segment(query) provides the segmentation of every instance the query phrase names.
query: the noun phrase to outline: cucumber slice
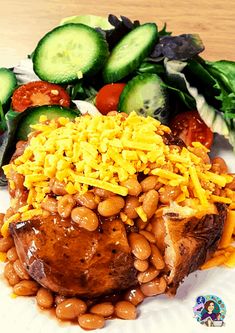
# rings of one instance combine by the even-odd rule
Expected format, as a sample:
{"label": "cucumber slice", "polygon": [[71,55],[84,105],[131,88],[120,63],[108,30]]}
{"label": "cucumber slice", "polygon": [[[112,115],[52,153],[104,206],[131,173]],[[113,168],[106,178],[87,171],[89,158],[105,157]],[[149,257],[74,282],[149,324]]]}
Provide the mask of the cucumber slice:
{"label": "cucumber slice", "polygon": [[127,83],[120,97],[118,108],[119,111],[128,113],[134,111],[138,114],[146,117],[149,116],[153,117],[159,120],[163,123],[166,123],[168,117],[167,96],[165,88],[162,85],[162,80],[155,74],[149,74],[145,73],[137,76]]}
{"label": "cucumber slice", "polygon": [[0,102],[2,105],[6,103],[11,96],[17,84],[17,82],[15,74],[10,70],[6,68],[0,68]]}
{"label": "cucumber slice", "polygon": [[35,50],[33,57],[34,70],[37,75],[43,80],[55,83],[69,83],[85,75],[93,75],[99,71],[108,57],[108,44],[102,35],[94,29],[82,24],[75,24],[71,23],[56,28],[45,35],[39,42]]}
{"label": "cucumber slice", "polygon": [[46,115],[49,120],[54,119],[60,117],[66,117],[72,120],[81,115],[80,114],[80,113],[77,109],[76,111],[71,109],[66,108],[59,106],[52,105],[50,106],[42,106],[29,108],[24,112],[22,113],[23,115],[18,125],[16,133],[16,136],[18,140],[27,140],[27,136],[32,130],[30,126],[39,122],[39,119],[41,115]]}
{"label": "cucumber slice", "polygon": [[81,15],[79,16],[73,16],[67,17],[61,20],[60,25],[62,25],[70,23],[81,23],[85,25],[89,26],[93,28],[100,28],[104,30],[109,30],[115,28],[109,23],[108,18],[103,17],[94,15]]}
{"label": "cucumber slice", "polygon": [[136,28],[123,37],[120,42],[116,45],[112,51],[110,56],[104,67],[103,71],[103,75],[105,83],[110,83],[115,82],[120,80],[132,72],[139,67],[143,60],[148,56],[152,49],[156,41],[158,35],[157,32],[157,28],[156,24],[152,23],[147,23]]}

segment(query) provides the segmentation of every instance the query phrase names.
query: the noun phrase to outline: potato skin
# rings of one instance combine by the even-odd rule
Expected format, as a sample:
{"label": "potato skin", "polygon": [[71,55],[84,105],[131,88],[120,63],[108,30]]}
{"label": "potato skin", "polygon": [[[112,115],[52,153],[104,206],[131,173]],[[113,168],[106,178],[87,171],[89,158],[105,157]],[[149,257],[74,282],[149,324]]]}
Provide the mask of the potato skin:
{"label": "potato skin", "polygon": [[227,217],[227,205],[218,203],[217,205],[218,215],[206,215],[200,219],[193,218],[189,220],[176,221],[172,220],[165,221],[165,226],[168,236],[164,239],[167,239],[166,243],[168,245],[165,255],[165,260],[170,269],[170,273],[167,277],[168,287],[168,294],[174,295],[177,289],[184,278],[192,272],[197,270],[215,250],[216,250],[223,231],[224,223]]}
{"label": "potato skin", "polygon": [[79,227],[70,219],[64,219],[63,221],[59,215],[51,215],[46,218],[39,218],[10,225],[10,230],[15,242],[20,259],[23,263],[31,277],[43,286],[55,292],[68,296],[74,296],[76,295],[88,298],[92,298],[108,294],[126,289],[137,284],[136,271],[133,264],[134,260],[130,250],[124,225],[120,220],[109,221],[102,224],[100,229],[91,232]]}

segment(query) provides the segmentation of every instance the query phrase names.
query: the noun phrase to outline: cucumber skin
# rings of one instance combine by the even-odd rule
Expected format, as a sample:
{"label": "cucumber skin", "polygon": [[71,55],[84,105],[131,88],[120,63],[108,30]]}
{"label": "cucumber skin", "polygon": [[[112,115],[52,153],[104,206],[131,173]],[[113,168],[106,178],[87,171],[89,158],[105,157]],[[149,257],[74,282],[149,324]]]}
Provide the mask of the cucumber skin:
{"label": "cucumber skin", "polygon": [[2,68],[4,67],[0,68],[0,76],[1,78],[1,74],[2,72],[5,76],[7,74],[11,81],[11,88],[5,96],[3,100],[1,102],[3,106],[6,103],[11,96],[17,85],[17,80],[15,75],[12,71],[7,68]]}
{"label": "cucumber skin", "polygon": [[52,36],[50,35],[56,31],[70,27],[72,28],[76,26],[81,26],[87,30],[89,30],[93,33],[96,32],[96,40],[99,44],[99,51],[100,53],[98,57],[97,54],[92,67],[85,72],[83,72],[83,76],[91,76],[97,73],[103,66],[109,55],[109,50],[107,41],[104,38],[101,33],[90,27],[83,24],[77,23],[68,23],[57,27],[53,29],[44,35],[38,43],[32,56],[33,66],[34,71],[41,80],[44,80],[52,83],[63,84],[71,83],[78,80],[77,74],[68,76],[68,77],[61,80],[60,79],[52,80],[40,71],[40,64],[38,67],[38,61],[40,58],[40,50],[46,40]]}
{"label": "cucumber skin", "polygon": [[[130,80],[124,88],[120,96],[118,107],[118,111],[120,112],[124,112],[128,114],[134,110],[127,110],[126,105],[126,98],[129,93],[130,90],[132,90],[132,87],[136,87],[134,86],[142,81],[143,82],[148,79],[151,78],[153,79],[157,77],[160,83],[161,81],[161,79],[155,74],[144,73],[136,76],[131,80]],[[161,88],[161,92],[165,99],[165,104],[163,107],[163,109],[168,109],[168,105],[166,89],[162,87]],[[163,121],[157,117],[152,117],[159,120],[164,123],[164,121]]]}
{"label": "cucumber skin", "polygon": [[[16,134],[17,140],[27,140],[27,136],[30,132],[29,130],[28,132],[29,126],[29,125],[38,123],[38,118],[39,120],[40,115],[47,115],[49,120],[50,119],[56,118],[56,117],[52,117],[52,118],[49,117],[50,113],[54,113],[58,112],[58,116],[57,117],[68,117],[70,119],[74,119],[79,116],[81,115],[79,110],[74,110],[60,106],[54,105],[42,105],[44,106],[40,106],[32,107],[27,109],[22,113],[20,113],[21,118],[17,127]],[[36,121],[34,120],[36,115]]]}
{"label": "cucumber skin", "polygon": [[[118,81],[125,77],[131,73],[139,67],[144,59],[149,55],[153,47],[156,42],[158,37],[158,33],[157,26],[155,23],[146,23],[136,28],[129,33],[141,27],[148,25],[148,26],[152,26],[152,29],[155,30],[155,37],[153,36],[151,43],[144,48],[146,49],[143,49],[142,54],[135,58],[133,62],[123,68],[119,69],[118,72],[110,72],[108,67],[108,63],[109,59],[107,61],[105,66],[103,70],[103,79],[105,83],[113,83]],[[114,48],[112,51],[113,53],[121,41],[126,38],[127,35],[121,39],[121,40]],[[110,57],[113,54],[111,53]]]}

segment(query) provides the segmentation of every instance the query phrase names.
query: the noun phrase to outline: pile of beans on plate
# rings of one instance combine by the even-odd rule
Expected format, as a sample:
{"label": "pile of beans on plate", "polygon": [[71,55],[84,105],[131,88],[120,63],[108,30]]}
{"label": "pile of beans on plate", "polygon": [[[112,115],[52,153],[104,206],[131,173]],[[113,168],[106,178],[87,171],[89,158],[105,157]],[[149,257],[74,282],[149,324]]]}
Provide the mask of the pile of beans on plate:
{"label": "pile of beans on plate", "polygon": [[[71,195],[66,192],[64,184],[54,179],[50,180],[51,195],[41,204],[45,214],[58,214],[63,218],[71,218],[73,222],[91,232],[97,229],[99,225],[99,217],[108,218],[118,215],[126,226],[128,240],[134,259],[134,266],[138,273],[137,278],[139,285],[128,290],[117,299],[105,299],[98,303],[83,300],[76,297],[68,298],[50,291],[42,287],[30,277],[19,259],[11,236],[4,238],[0,236],[0,252],[6,254],[6,263],[3,274],[13,288],[14,294],[18,296],[36,296],[36,302],[41,309],[55,309],[55,314],[60,320],[78,322],[83,329],[95,329],[104,327],[106,319],[114,317],[129,320],[137,318],[137,305],[141,303],[145,297],[158,295],[164,293],[167,287],[167,283],[164,277],[165,263],[163,258],[164,252],[164,237],[165,233],[163,219],[155,214],[158,209],[176,199],[181,193],[180,188],[159,183],[156,175],[143,176],[141,182],[135,178],[129,179],[121,184],[128,188],[128,197],[123,197],[106,190],[98,188],[93,188],[84,194]],[[147,217],[147,221],[143,222],[135,210],[141,206]],[[0,214],[0,229],[4,220],[4,214]],[[21,187],[24,182],[20,178],[18,182]],[[221,158],[217,164],[222,168]],[[14,213],[10,210],[6,213],[10,215]],[[17,174],[15,180],[17,184]]]}
{"label": "pile of beans on plate", "polygon": [[[75,223],[91,232],[97,229],[99,225],[99,216],[106,218],[123,214],[128,219],[127,230],[128,240],[134,259],[134,266],[138,272],[137,278],[139,282],[139,286],[126,291],[118,300],[114,301],[105,300],[97,304],[74,297],[69,298],[56,294],[42,287],[30,277],[20,261],[17,254],[12,237],[0,238],[0,252],[6,253],[7,260],[3,274],[13,288],[14,295],[23,296],[36,296],[36,301],[40,308],[45,309],[55,308],[56,317],[64,321],[77,321],[83,329],[94,329],[103,327],[107,318],[116,317],[129,320],[137,318],[137,311],[136,306],[142,302],[145,297],[161,294],[166,290],[167,284],[161,273],[165,266],[162,253],[164,229],[159,219],[155,219],[154,215],[159,205],[166,204],[179,195],[179,189],[159,184],[156,176],[147,176],[140,182],[136,179],[129,179],[121,185],[128,187],[128,197],[122,197],[104,189],[94,188],[83,194],[69,195],[64,188],[64,184],[52,179],[50,183],[51,194],[42,204],[43,210],[49,214],[57,213],[63,218],[71,218]],[[135,209],[141,205],[148,218],[147,222],[143,222],[139,217]],[[3,224],[4,215],[2,213],[0,225]]]}

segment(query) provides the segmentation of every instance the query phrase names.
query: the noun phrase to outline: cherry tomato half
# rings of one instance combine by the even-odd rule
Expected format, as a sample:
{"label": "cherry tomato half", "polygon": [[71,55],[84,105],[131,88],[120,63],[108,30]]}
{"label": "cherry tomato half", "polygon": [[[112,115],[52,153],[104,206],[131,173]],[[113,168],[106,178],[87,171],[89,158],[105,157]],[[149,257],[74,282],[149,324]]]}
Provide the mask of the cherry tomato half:
{"label": "cherry tomato half", "polygon": [[209,127],[206,125],[200,117],[198,111],[189,111],[181,113],[175,116],[171,122],[170,125],[173,135],[177,136],[183,140],[187,146],[190,146],[192,143],[197,141],[209,148],[211,147],[213,140],[213,134]]}
{"label": "cherry tomato half", "polygon": [[105,115],[109,112],[112,111],[117,111],[120,96],[126,84],[122,83],[114,83],[112,84],[108,84],[101,88],[98,93],[96,97],[96,106],[101,113]]}
{"label": "cherry tomato half", "polygon": [[18,112],[22,112],[28,108],[33,106],[48,105],[59,105],[65,107],[69,107],[70,103],[70,98],[67,92],[63,88],[58,85],[50,83],[43,81],[38,81],[34,82],[31,82],[23,85],[14,91],[12,98],[12,104],[13,110]]}

